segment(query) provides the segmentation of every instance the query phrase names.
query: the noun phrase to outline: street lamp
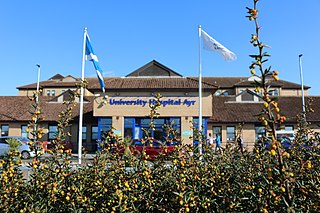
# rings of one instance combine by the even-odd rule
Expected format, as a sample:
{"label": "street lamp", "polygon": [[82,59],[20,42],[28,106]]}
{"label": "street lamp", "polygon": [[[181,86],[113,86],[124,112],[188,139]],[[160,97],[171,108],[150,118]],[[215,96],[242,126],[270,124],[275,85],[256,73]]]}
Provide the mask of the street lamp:
{"label": "street lamp", "polygon": [[304,121],[306,121],[306,113],[305,106],[304,91],[303,77],[302,68],[302,58],[303,54],[300,54],[299,57],[299,61],[300,75],[301,87],[302,95],[301,93],[302,97],[302,110]]}

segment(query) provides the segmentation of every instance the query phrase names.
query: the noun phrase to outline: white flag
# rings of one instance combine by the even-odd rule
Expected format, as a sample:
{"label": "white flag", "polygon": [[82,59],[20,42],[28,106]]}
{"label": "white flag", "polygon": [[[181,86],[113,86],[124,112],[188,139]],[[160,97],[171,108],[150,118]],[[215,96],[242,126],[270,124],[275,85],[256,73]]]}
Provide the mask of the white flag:
{"label": "white flag", "polygon": [[203,45],[204,49],[211,51],[216,51],[221,54],[224,58],[226,60],[234,60],[237,58],[235,54],[221,44],[209,35],[203,30],[201,28],[201,35],[203,39]]}

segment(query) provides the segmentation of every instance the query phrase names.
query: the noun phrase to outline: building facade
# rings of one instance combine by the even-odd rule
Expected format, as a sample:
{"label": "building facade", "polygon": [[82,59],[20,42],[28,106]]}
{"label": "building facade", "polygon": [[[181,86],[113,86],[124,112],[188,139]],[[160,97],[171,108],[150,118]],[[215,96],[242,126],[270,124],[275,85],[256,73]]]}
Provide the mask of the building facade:
{"label": "building facade", "polygon": [[[102,96],[98,80],[94,78],[87,79],[89,83],[85,91],[83,128],[82,129],[83,145],[87,151],[96,151],[96,141],[101,139],[102,133],[109,130],[113,127],[115,132],[121,136],[135,139],[144,138],[143,128],[148,128],[150,120],[148,116],[150,112],[149,104],[153,104],[155,94],[161,94],[161,106],[158,111],[160,115],[155,120],[155,128],[151,131],[151,135],[158,140],[164,140],[164,134],[163,125],[173,123],[183,143],[193,143],[191,138],[193,134],[192,127],[198,125],[199,111],[199,103],[198,92],[199,84],[198,77],[185,77],[156,61],[152,61],[124,77],[115,77],[105,78],[106,92],[107,97],[106,102]],[[264,132],[264,128],[255,116],[261,111],[263,104],[260,94],[255,93],[253,83],[256,79],[252,77],[203,77],[202,82],[203,93],[202,98],[202,109],[204,134],[212,133],[213,135],[220,134],[223,144],[233,143],[237,134],[242,134],[246,146],[250,148],[254,143]],[[57,126],[58,113],[63,109],[63,101],[68,97],[68,93],[76,88],[79,78],[57,74],[46,81],[40,82],[41,94],[40,103],[45,119],[42,124],[48,132],[42,140],[49,141],[54,139]],[[3,106],[0,112],[1,135],[27,135],[25,129],[31,117],[28,113],[31,104],[28,99],[36,90],[36,83],[18,87],[19,96],[0,96],[0,102]],[[271,84],[271,95],[279,97],[279,104],[281,111],[287,118],[284,128],[293,131],[297,129],[295,116],[300,113],[302,108],[301,99],[301,86],[291,82],[280,80]],[[77,150],[79,103],[73,113],[73,120],[70,127],[71,137],[67,139],[72,142],[74,151]],[[319,131],[320,113],[316,111],[307,118],[316,131]],[[320,104],[320,97],[313,97],[314,105]],[[305,86],[305,95],[310,87]]]}

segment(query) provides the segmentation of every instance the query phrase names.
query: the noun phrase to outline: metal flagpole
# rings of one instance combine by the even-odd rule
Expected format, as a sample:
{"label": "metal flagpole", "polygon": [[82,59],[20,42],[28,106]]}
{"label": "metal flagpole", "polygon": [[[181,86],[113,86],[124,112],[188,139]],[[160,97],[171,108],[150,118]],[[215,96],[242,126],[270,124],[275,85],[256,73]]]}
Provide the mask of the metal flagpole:
{"label": "metal flagpole", "polygon": [[202,68],[201,51],[201,26],[200,24],[198,28],[199,34],[199,122],[199,128],[198,126],[199,134],[199,140],[198,144],[199,148],[199,153],[201,156],[202,152]]}
{"label": "metal flagpole", "polygon": [[[80,92],[80,103],[79,120],[79,124],[78,141],[78,162],[81,166],[82,162],[82,135],[83,117],[83,103],[84,89],[81,85]],[[82,73],[81,78],[82,82],[84,81],[84,77],[85,59],[85,54],[86,42],[87,32],[87,28],[84,28],[84,34],[83,47],[82,64]]]}
{"label": "metal flagpole", "polygon": [[299,60],[300,76],[301,85],[302,97],[302,111],[304,119],[305,122],[306,120],[306,116],[305,105],[304,90],[303,78],[302,67],[302,58],[303,54],[300,54],[299,56]]}
{"label": "metal flagpole", "polygon": [[39,94],[39,90],[40,76],[40,65],[39,64],[35,65],[38,67],[38,71],[37,82],[37,91],[36,89],[37,94],[36,98],[36,102],[38,102],[39,98],[38,99]]}

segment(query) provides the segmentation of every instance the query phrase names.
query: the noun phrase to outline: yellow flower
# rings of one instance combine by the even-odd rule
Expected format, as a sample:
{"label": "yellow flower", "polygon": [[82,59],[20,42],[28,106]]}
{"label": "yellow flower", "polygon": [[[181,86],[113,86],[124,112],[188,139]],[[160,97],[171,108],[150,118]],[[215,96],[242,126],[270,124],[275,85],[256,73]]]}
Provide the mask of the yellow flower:
{"label": "yellow flower", "polygon": [[276,82],[277,80],[278,82],[279,78],[277,75],[272,75],[272,76]]}
{"label": "yellow flower", "polygon": [[266,102],[264,102],[264,107],[267,108],[268,108],[269,104]]}
{"label": "yellow flower", "polygon": [[127,180],[124,184],[125,186],[125,187],[129,188],[129,184]]}
{"label": "yellow flower", "polygon": [[307,163],[307,168],[310,169],[312,168],[312,164],[311,161],[308,160]]}
{"label": "yellow flower", "polygon": [[270,153],[273,157],[276,153],[276,152],[273,148],[270,152]]}
{"label": "yellow flower", "polygon": [[268,121],[267,120],[263,120],[262,124],[265,126],[269,125],[268,124]]}
{"label": "yellow flower", "polygon": [[255,70],[253,68],[251,71],[252,76],[253,75],[255,74]]}
{"label": "yellow flower", "polygon": [[262,189],[260,187],[258,190],[259,193],[262,193]]}

